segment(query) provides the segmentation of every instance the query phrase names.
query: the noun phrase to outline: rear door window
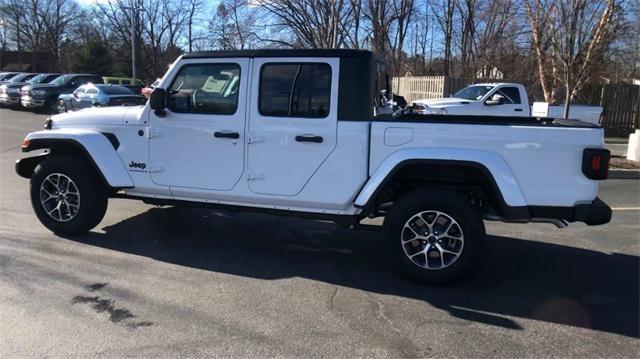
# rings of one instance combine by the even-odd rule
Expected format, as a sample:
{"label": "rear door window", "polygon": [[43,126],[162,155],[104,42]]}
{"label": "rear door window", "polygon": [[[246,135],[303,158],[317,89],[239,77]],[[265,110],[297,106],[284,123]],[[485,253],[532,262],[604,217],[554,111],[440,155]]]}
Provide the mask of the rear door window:
{"label": "rear door window", "polygon": [[324,118],[328,116],[330,108],[331,80],[331,66],[324,63],[279,63],[277,64],[266,64],[261,67],[259,98],[259,111],[262,116],[285,117]]}

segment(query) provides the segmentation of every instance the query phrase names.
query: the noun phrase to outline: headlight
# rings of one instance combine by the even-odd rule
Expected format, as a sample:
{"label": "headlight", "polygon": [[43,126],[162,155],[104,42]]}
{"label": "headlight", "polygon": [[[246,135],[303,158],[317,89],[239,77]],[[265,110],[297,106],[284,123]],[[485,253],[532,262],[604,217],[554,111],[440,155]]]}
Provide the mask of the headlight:
{"label": "headlight", "polygon": [[18,94],[20,91],[20,89],[15,87],[12,87],[7,89],[7,93],[12,94]]}
{"label": "headlight", "polygon": [[46,93],[46,91],[44,90],[33,90],[31,91],[34,96],[44,96]]}

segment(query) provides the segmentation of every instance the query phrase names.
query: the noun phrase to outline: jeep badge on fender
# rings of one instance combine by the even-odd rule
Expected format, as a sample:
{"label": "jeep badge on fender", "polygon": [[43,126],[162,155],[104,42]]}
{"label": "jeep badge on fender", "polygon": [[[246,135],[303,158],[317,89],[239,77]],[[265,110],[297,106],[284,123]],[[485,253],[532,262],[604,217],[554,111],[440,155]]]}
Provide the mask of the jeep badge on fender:
{"label": "jeep badge on fender", "polygon": [[130,168],[145,170],[146,166],[146,164],[144,163],[139,163],[132,161],[131,162],[129,165]]}

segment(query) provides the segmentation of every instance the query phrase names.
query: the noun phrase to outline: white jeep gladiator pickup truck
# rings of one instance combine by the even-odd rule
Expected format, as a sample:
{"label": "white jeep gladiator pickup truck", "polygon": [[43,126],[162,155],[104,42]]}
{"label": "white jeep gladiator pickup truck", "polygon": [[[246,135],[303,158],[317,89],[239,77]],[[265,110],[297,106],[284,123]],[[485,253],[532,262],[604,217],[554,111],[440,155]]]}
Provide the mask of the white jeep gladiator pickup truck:
{"label": "white jeep gladiator pickup truck", "polygon": [[16,173],[30,180],[31,202],[38,219],[53,232],[66,235],[80,235],[98,225],[105,213],[109,197],[138,199],[150,204],[198,206],[257,211],[331,221],[353,228],[365,217],[384,217],[384,226],[397,259],[408,273],[428,283],[448,282],[469,270],[482,256],[485,233],[483,220],[514,222],[549,222],[561,226],[577,221],[593,226],[609,222],[612,210],[597,197],[598,181],[607,178],[609,151],[603,148],[603,129],[582,122],[515,117],[448,116],[411,114],[381,115],[379,95],[383,89],[390,93],[387,66],[365,50],[257,50],[253,51],[200,52],[183,55],[169,69],[145,106],[89,109],[48,118],[43,131],[29,133],[22,144],[23,151],[46,150],[41,154],[16,161]]}
{"label": "white jeep gladiator pickup truck", "polygon": [[[527,91],[523,85],[515,83],[477,83],[462,89],[449,98],[431,99],[414,101],[412,105],[412,111],[421,114],[477,115],[492,116],[527,117],[532,116],[532,108],[529,103]],[[571,105],[569,111],[569,119],[574,119],[598,125],[601,119],[602,107],[596,106]],[[564,106],[548,106],[547,118],[562,118],[564,113]]]}

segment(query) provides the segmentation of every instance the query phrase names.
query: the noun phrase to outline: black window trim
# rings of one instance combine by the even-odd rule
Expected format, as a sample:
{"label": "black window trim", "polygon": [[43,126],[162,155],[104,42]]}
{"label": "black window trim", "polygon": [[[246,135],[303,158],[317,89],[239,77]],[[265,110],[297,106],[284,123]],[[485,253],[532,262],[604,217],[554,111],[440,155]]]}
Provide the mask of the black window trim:
{"label": "black window trim", "polygon": [[242,81],[242,65],[238,62],[193,62],[191,63],[187,63],[180,66],[175,73],[176,74],[167,88],[167,97],[166,108],[173,113],[188,114],[208,115],[213,116],[233,116],[237,114],[239,106],[241,93],[240,92],[242,87],[239,86],[234,112],[229,114],[223,114],[207,112],[181,111],[177,111],[169,106],[168,98],[171,94],[170,93],[172,87],[176,79],[182,70],[187,67],[214,65],[232,65],[237,67],[239,72],[239,81]]}
{"label": "black window trim", "polygon": [[522,104],[522,99],[520,98],[519,99],[519,102],[517,102],[510,96],[505,92],[503,90],[507,88],[511,88],[515,89],[519,97],[521,96],[520,95],[519,90],[517,87],[513,86],[505,86],[496,90],[494,94],[500,92],[501,95],[511,101],[511,103],[507,103],[513,105],[518,105]]}
{"label": "black window trim", "polygon": [[[258,79],[259,86],[258,87],[258,100],[257,102],[258,112],[262,117],[281,118],[297,118],[320,119],[325,119],[329,117],[331,113],[331,107],[333,79],[333,68],[329,62],[308,61],[277,61],[273,62],[265,62],[260,65],[260,71]],[[325,116],[300,116],[278,115],[267,115],[263,114],[260,107],[262,94],[262,79],[264,68],[268,65],[323,65],[329,68],[330,81],[329,86],[329,110]]]}

